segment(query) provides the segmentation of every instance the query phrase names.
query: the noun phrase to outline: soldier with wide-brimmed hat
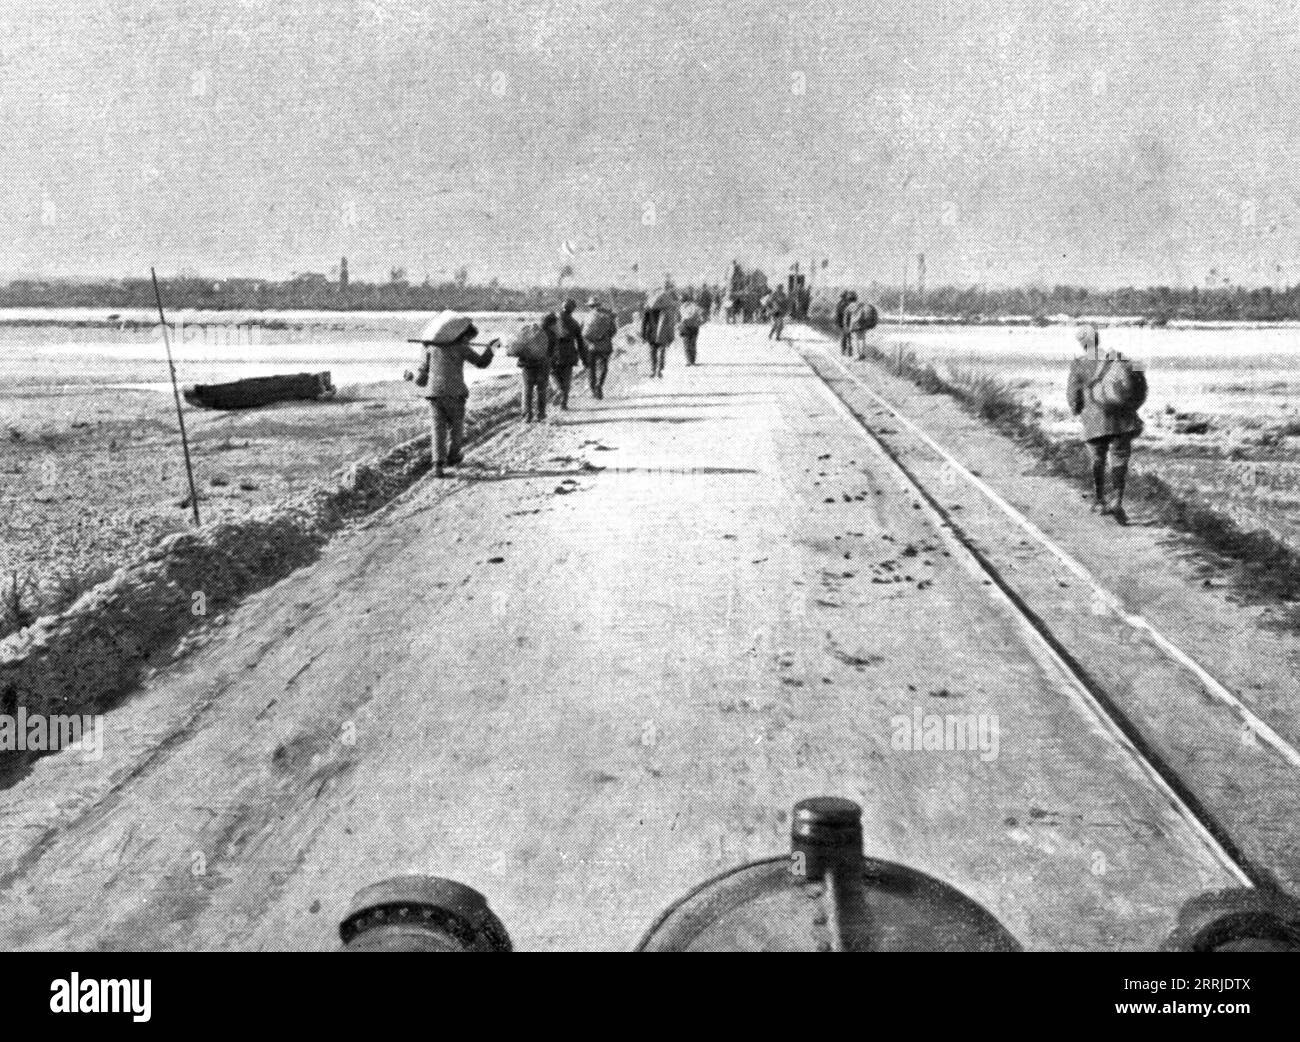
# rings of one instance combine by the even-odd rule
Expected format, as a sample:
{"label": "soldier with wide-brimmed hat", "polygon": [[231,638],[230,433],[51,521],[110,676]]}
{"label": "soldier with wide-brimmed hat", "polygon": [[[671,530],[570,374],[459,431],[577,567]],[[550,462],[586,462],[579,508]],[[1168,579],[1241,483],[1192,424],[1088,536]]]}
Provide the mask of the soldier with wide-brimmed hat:
{"label": "soldier with wide-brimmed hat", "polygon": [[[1144,369],[1116,351],[1102,352],[1098,329],[1093,323],[1084,323],[1075,332],[1082,353],[1072,361],[1067,383],[1067,400],[1071,413],[1081,420],[1083,437],[1090,459],[1094,490],[1091,508],[1094,512],[1111,516],[1121,524],[1127,524],[1128,517],[1124,507],[1124,495],[1133,441],[1145,428],[1138,411],[1147,399],[1148,386]],[[1107,497],[1107,477],[1108,465],[1113,500]]]}

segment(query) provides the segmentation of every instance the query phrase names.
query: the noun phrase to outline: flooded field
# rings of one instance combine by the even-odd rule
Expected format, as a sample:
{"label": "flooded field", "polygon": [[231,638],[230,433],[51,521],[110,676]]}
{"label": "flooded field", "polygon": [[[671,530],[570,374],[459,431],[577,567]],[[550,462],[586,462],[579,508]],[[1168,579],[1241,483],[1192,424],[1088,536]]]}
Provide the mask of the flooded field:
{"label": "flooded field", "polygon": [[[160,536],[186,527],[184,476],[161,336],[149,312],[0,311],[0,585],[28,589],[30,598],[59,598],[132,556]],[[187,408],[203,510],[210,515],[237,514],[296,493],[361,456],[379,451],[423,431],[428,411],[400,376],[418,362],[419,348],[407,342],[430,316],[424,313],[263,312],[251,314],[177,312],[173,318],[173,351],[181,384],[216,382],[278,372],[329,370],[340,393],[335,401],[292,403],[237,414]],[[1137,463],[1239,520],[1300,543],[1300,328],[1102,329],[1103,346],[1118,348],[1147,367],[1151,390]],[[1014,385],[1022,396],[1041,405],[1043,427],[1061,439],[1076,435],[1064,401],[1065,377],[1075,346],[1072,329],[928,326],[879,331],[881,347],[910,349],[951,377],[990,373]],[[530,314],[476,315],[484,338],[508,335]],[[516,373],[512,360],[500,354],[488,370],[467,369],[471,381],[508,380]]]}
{"label": "flooded field", "polygon": [[[337,387],[398,379],[419,355],[418,345],[408,343],[431,315],[425,312],[270,312],[242,313],[181,311],[168,315],[174,358],[181,383],[212,383],[274,373],[329,370]],[[124,387],[170,391],[165,356],[156,314],[144,311],[110,312],[98,309],[0,309],[0,393],[50,393],[89,386]],[[474,316],[485,340],[494,336],[504,338],[534,315],[494,313]],[[501,355],[492,369],[505,367],[508,361]],[[485,373],[475,370],[472,376],[483,379]]]}
{"label": "flooded field", "polygon": [[[160,329],[147,312],[115,315],[97,309],[56,311],[0,311],[0,588],[6,605],[17,591],[21,605],[56,608],[169,533],[188,527],[187,489]],[[418,364],[420,348],[408,342],[430,316],[422,313],[179,313],[173,316],[173,353],[181,385],[224,381],[272,373],[329,370],[339,393],[333,401],[284,403],[255,410],[221,413],[187,406],[187,421],[203,517],[234,516],[302,492],[355,460],[378,453],[427,429],[428,408],[401,375]],[[487,371],[467,367],[467,378],[476,383],[508,381],[517,369],[502,352]],[[482,337],[505,336],[530,315],[477,315]]]}
{"label": "flooded field", "polygon": [[[1210,328],[1101,328],[1101,346],[1119,350],[1146,369],[1150,391],[1143,415],[1146,427],[1134,465],[1150,470],[1202,504],[1225,510],[1243,527],[1264,529],[1300,547],[1300,326],[1247,326],[1226,325]],[[989,373],[1014,386],[1022,398],[1041,407],[1041,424],[1048,433],[1061,438],[1077,437],[1077,424],[1065,404],[1065,387],[1069,364],[1078,351],[1072,327],[1018,328],[944,326],[907,328],[882,333],[882,348],[895,351],[901,345],[951,379]]]}

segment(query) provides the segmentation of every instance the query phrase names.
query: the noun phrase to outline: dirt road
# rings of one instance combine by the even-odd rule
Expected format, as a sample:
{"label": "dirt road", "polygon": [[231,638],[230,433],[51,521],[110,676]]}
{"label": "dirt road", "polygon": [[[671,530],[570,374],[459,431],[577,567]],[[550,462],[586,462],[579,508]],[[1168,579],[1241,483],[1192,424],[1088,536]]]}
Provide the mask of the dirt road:
{"label": "dirt road", "polygon": [[[693,370],[673,351],[665,380],[628,380],[600,403],[583,396],[552,425],[512,429],[476,451],[457,479],[426,482],[328,549],[319,562],[245,602],[203,647],[111,714],[104,760],[86,763],[74,751],[47,758],[1,798],[0,873],[3,948],[329,949],[350,894],[373,880],[410,871],[449,875],[484,891],[521,949],[628,949],[661,908],[711,873],[788,848],[788,807],[803,796],[829,792],[861,801],[869,853],[904,861],[955,884],[988,906],[1029,948],[1150,948],[1168,933],[1176,907],[1191,894],[1235,883],[1233,872],[1029,647],[1021,630],[789,345],[769,345],[761,327],[707,326]],[[985,742],[977,749],[899,748],[915,721],[950,714],[979,720]]]}

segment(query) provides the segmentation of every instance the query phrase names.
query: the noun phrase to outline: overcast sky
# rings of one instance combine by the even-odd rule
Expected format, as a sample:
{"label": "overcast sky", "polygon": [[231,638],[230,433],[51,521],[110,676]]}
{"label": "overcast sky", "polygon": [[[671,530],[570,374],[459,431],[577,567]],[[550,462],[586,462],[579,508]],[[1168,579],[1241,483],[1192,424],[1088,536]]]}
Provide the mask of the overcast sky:
{"label": "overcast sky", "polygon": [[889,0],[837,0],[805,6],[708,0],[0,0],[0,273],[142,275],[153,262],[162,270],[271,276],[329,268],[346,254],[355,278],[377,279],[397,265],[440,280],[466,264],[473,280],[552,281],[566,260],[588,284],[646,279],[719,277],[733,256],[775,269],[825,255],[834,281],[898,281],[904,257],[926,252],[929,282],[1205,283],[1212,276],[1259,284],[1299,281],[1300,13],[1291,0]]}

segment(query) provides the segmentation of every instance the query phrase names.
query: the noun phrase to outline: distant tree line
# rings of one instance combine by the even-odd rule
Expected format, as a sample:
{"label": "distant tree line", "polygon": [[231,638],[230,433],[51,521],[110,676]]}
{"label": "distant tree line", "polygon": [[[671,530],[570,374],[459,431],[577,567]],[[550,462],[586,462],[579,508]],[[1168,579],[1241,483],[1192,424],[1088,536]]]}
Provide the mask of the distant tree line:
{"label": "distant tree line", "polygon": [[[920,297],[912,287],[906,295],[906,313],[942,316],[972,320],[1005,316],[1025,316],[1044,319],[1058,315],[1088,315],[1135,316],[1157,325],[1172,320],[1218,320],[1271,321],[1300,319],[1300,285],[1285,288],[1228,286],[1204,288],[1164,286],[1099,290],[1076,286],[1032,287],[992,289],[975,286],[941,286],[927,289]],[[901,293],[897,287],[875,288],[873,299],[885,309],[897,310]]]}
{"label": "distant tree line", "polygon": [[[399,310],[536,311],[553,309],[562,298],[573,297],[583,305],[592,294],[603,296],[619,311],[638,309],[645,299],[642,291],[571,286],[521,289],[502,286],[494,280],[486,285],[471,285],[463,268],[452,282],[412,284],[398,268],[386,283],[339,282],[310,273],[281,281],[240,278],[214,279],[190,275],[160,279],[165,304],[171,308],[250,311],[265,310],[374,311]],[[1075,286],[992,288],[976,286],[937,286],[920,295],[911,287],[906,296],[906,313],[933,315],[972,321],[1015,315],[1046,319],[1058,315],[1098,315],[1137,316],[1156,324],[1172,320],[1233,320],[1256,321],[1300,320],[1300,287],[1157,287],[1098,290]],[[84,307],[110,310],[154,307],[151,281],[144,278],[94,281],[16,279],[0,287],[0,307]],[[726,289],[762,295],[769,287],[765,273],[735,263]],[[874,285],[866,292],[885,312],[897,311],[901,298],[899,288]]]}
{"label": "distant tree line", "polygon": [[[468,311],[537,311],[554,309],[564,298],[572,297],[584,305],[593,294],[608,299],[617,312],[640,308],[645,294],[635,290],[579,287],[516,289],[493,283],[483,286],[467,284],[461,271],[456,281],[439,284],[409,284],[403,276],[386,283],[347,282],[344,286],[321,275],[306,275],[283,281],[247,279],[216,279],[188,276],[159,279],[165,306],[178,309],[254,311],[269,310],[377,311],[399,310],[430,311],[449,309]],[[82,307],[112,310],[155,307],[152,283],[146,278],[84,282],[53,280],[15,280],[0,288],[0,307]]]}

